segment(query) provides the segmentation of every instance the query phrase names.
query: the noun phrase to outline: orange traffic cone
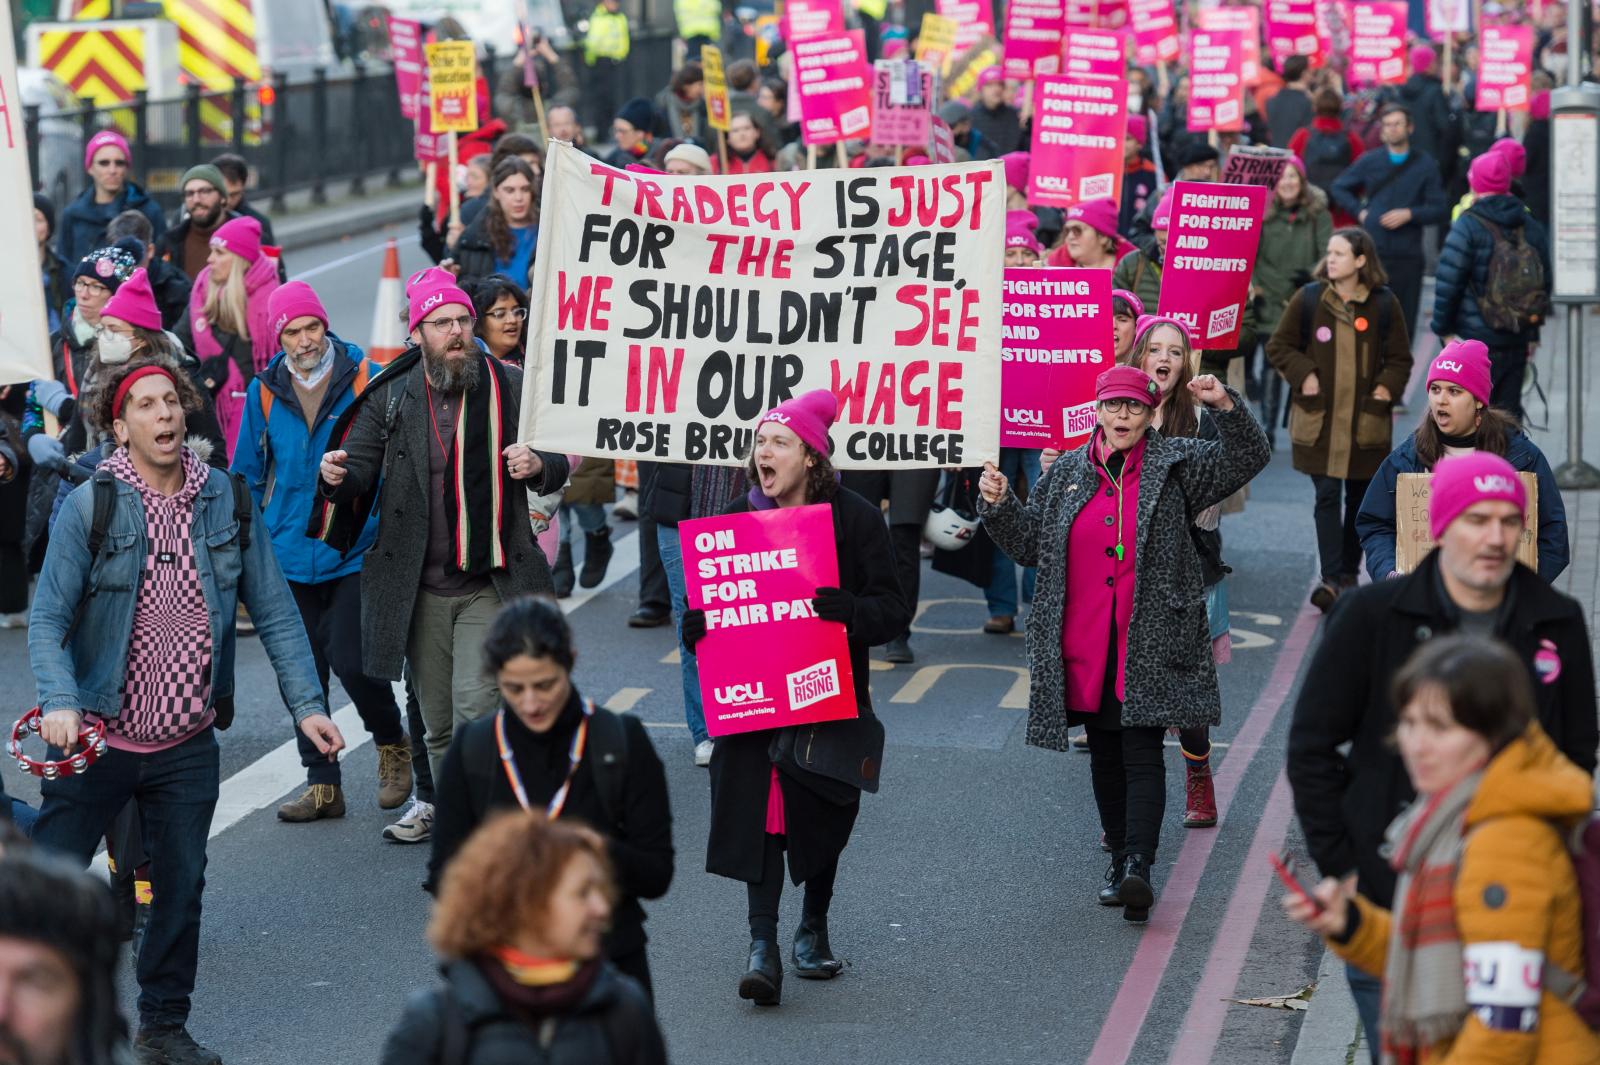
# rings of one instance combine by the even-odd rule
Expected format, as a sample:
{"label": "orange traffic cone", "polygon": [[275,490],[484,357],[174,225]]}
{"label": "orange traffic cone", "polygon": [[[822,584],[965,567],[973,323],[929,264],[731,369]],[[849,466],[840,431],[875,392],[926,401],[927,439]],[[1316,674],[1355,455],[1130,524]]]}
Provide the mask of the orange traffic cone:
{"label": "orange traffic cone", "polygon": [[403,352],[406,346],[404,331],[400,316],[402,304],[402,293],[397,245],[392,237],[386,244],[384,263],[374,305],[374,318],[367,356],[380,364],[386,364]]}

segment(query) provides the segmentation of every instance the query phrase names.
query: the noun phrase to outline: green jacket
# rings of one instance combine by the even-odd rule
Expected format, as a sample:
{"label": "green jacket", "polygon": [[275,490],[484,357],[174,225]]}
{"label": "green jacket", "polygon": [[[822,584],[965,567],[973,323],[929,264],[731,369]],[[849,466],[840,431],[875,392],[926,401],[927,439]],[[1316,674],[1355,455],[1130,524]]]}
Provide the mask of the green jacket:
{"label": "green jacket", "polygon": [[1259,298],[1258,311],[1261,332],[1269,335],[1275,330],[1288,302],[1299,288],[1310,280],[1310,275],[1324,255],[1333,227],[1325,193],[1313,186],[1308,186],[1310,201],[1305,207],[1293,210],[1285,209],[1273,197],[1266,212],[1252,283]]}

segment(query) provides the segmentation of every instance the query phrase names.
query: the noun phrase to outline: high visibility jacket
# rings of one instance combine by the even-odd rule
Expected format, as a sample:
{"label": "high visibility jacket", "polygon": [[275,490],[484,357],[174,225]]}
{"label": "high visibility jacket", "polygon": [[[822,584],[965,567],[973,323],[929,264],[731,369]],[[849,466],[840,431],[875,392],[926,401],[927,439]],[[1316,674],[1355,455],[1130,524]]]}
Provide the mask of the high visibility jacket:
{"label": "high visibility jacket", "polygon": [[607,11],[603,4],[597,6],[590,17],[590,24],[584,43],[585,63],[592,66],[599,57],[619,61],[628,58],[630,48],[628,17],[620,11],[614,13]]}
{"label": "high visibility jacket", "polygon": [[860,13],[876,20],[881,21],[886,17],[887,0],[854,0],[854,7]]}
{"label": "high visibility jacket", "polygon": [[[683,39],[702,37],[710,38],[714,43],[720,41],[722,8],[721,0],[674,0],[674,13],[679,35]],[[691,58],[698,61],[698,55]]]}

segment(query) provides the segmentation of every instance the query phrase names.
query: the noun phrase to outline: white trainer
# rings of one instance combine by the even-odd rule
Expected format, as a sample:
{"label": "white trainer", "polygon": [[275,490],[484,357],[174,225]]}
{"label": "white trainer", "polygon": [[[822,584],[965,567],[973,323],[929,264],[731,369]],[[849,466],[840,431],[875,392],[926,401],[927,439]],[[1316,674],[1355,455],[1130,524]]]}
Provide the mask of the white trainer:
{"label": "white trainer", "polygon": [[695,748],[694,755],[694,764],[699,767],[709,767],[714,747],[714,742],[708,739],[698,743]]}
{"label": "white trainer", "polygon": [[434,808],[432,804],[420,801],[413,796],[409,805],[399,820],[383,829],[382,835],[385,840],[398,843],[411,844],[427,842],[431,837],[431,830],[434,817]]}

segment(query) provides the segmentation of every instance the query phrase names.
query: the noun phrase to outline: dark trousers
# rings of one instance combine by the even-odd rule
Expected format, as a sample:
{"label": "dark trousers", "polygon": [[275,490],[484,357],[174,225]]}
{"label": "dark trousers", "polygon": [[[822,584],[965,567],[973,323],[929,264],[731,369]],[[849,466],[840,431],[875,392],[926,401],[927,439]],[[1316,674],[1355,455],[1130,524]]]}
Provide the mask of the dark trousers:
{"label": "dark trousers", "polygon": [[655,463],[639,461],[638,525],[640,566],[639,579],[639,607],[664,614],[670,611],[672,603],[671,593],[661,557],[656,529],[656,522],[650,512],[650,505],[653,500],[657,472]]}
{"label": "dark trousers", "polygon": [[[35,843],[69,854],[87,867],[117,813],[133,798],[138,802],[145,848],[151,859],[151,878],[154,900],[137,959],[138,1007],[141,1028],[185,1025],[196,977],[208,834],[219,793],[219,756],[214,731],[208,728],[173,748],[145,754],[110,749],[87,773],[42,782],[43,807],[34,830]],[[52,748],[50,758],[61,758],[61,752]]]}
{"label": "dark trousers", "polygon": [[[922,568],[921,549],[923,525],[890,525],[889,531],[896,571],[904,595],[914,617],[920,596],[920,577]],[[909,628],[903,635],[909,635]]]}
{"label": "dark trousers", "polygon": [[[1344,479],[1311,474],[1315,492],[1314,516],[1322,579],[1337,584],[1342,580],[1350,581],[1358,577],[1362,552],[1356,529],[1356,521],[1369,481]],[[1341,491],[1343,495],[1343,507],[1341,511]]]}
{"label": "dark trousers", "polygon": [[22,543],[17,541],[0,541],[0,614],[22,613],[28,610],[30,574],[27,556]]}
{"label": "dark trousers", "polygon": [[406,693],[406,720],[412,755],[412,762],[415,797],[418,801],[432,805],[434,798],[434,786],[425,739],[425,728],[408,664],[404,671],[404,681]]}
{"label": "dark trousers", "polygon": [[1154,862],[1165,805],[1164,729],[1159,727],[1126,727],[1107,729],[1090,724],[1087,729],[1093,792],[1108,846],[1114,855],[1138,853]]}
{"label": "dark trousers", "polygon": [[[785,838],[767,833],[765,837],[762,880],[747,885],[748,917],[752,938],[776,942],[780,901],[785,878],[784,859]],[[832,863],[805,882],[802,911],[805,917],[826,917],[831,903],[838,866],[836,857]]]}
{"label": "dark trousers", "polygon": [[640,984],[646,995],[653,1002],[653,987],[646,949],[642,945],[638,950],[623,956],[609,958],[614,967],[624,974],[633,978]]}
{"label": "dark trousers", "polygon": [[598,57],[588,69],[587,97],[590,117],[595,133],[594,139],[596,144],[611,141],[611,127],[617,108],[617,86],[622,82],[624,75],[624,62]]}
{"label": "dark trousers", "polygon": [[1512,413],[1521,424],[1526,421],[1522,395],[1528,360],[1528,345],[1518,344],[1510,347],[1494,347],[1489,349],[1491,368],[1491,406]]}
{"label": "dark trousers", "polygon": [[1369,1048],[1371,1065],[1378,1065],[1380,1058],[1379,1020],[1382,990],[1381,980],[1347,964],[1346,969],[1347,980]]}
{"label": "dark trousers", "polygon": [[1408,343],[1415,340],[1424,277],[1425,259],[1419,254],[1414,257],[1385,257],[1382,262],[1388,274],[1388,286],[1394,293],[1399,302],[1405,316]]}
{"label": "dark trousers", "polygon": [[[315,584],[288,582],[311,644],[316,669],[326,699],[329,689],[330,667],[354,703],[364,725],[378,746],[407,743],[391,684],[367,677],[362,670],[360,574],[352,574],[331,581]],[[307,784],[341,785],[340,763],[320,753],[299,728],[293,730],[302,764],[307,770]]]}

